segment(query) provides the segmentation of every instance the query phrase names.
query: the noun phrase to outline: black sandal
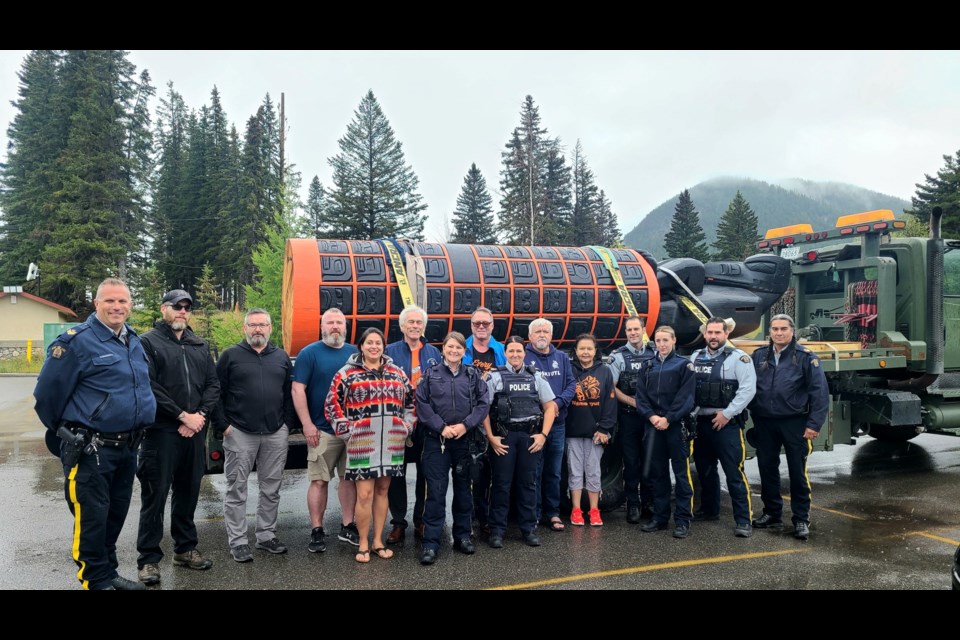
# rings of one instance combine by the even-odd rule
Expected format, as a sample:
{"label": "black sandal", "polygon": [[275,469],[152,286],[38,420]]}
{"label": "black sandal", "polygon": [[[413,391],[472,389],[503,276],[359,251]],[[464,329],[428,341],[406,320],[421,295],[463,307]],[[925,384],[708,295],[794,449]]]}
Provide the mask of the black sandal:
{"label": "black sandal", "polygon": [[557,532],[561,532],[565,530],[565,525],[559,516],[555,516],[550,519],[549,527],[551,531]]}
{"label": "black sandal", "polygon": [[[369,563],[370,559],[370,549],[365,550],[359,550],[355,552],[355,561],[359,563]],[[362,560],[358,557],[363,556],[365,559]]]}
{"label": "black sandal", "polygon": [[[392,550],[385,547],[371,549],[379,558],[386,560],[393,558],[395,554]],[[383,555],[388,552],[390,555]]]}

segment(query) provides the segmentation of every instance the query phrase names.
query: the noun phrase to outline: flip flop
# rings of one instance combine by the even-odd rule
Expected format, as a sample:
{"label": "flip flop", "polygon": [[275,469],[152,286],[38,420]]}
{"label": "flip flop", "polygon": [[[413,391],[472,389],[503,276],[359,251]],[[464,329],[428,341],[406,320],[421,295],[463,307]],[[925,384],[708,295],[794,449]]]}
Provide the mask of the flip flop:
{"label": "flip flop", "polygon": [[552,531],[561,532],[565,530],[565,526],[562,520],[557,516],[555,516],[550,519],[549,527]]}
{"label": "flip flop", "polygon": [[384,559],[389,559],[395,556],[392,550],[385,547],[371,549],[375,553],[376,553],[379,558]]}
{"label": "flip flop", "polygon": [[355,557],[355,561],[359,563],[369,563],[370,559],[370,550],[370,549],[357,551]]}

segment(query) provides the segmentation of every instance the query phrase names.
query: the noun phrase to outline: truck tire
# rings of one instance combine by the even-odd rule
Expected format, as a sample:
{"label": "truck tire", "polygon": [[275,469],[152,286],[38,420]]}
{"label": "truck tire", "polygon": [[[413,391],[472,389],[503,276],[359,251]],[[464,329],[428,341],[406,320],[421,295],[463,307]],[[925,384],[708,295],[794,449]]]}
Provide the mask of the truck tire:
{"label": "truck tire", "polygon": [[868,434],[879,441],[886,442],[905,442],[914,438],[919,435],[915,426],[895,426],[875,424],[871,424]]}

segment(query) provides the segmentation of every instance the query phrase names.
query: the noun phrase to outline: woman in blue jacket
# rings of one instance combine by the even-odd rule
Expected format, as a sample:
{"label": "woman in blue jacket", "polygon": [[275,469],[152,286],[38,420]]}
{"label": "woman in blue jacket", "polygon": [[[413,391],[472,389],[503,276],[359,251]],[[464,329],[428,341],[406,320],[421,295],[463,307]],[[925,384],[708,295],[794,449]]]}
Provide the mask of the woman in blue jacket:
{"label": "woman in blue jacket", "polygon": [[676,501],[674,538],[686,538],[689,534],[694,497],[690,467],[693,444],[681,422],[693,411],[696,379],[693,363],[675,352],[676,339],[674,330],[667,325],[656,329],[654,340],[659,356],[644,362],[637,385],[636,399],[638,412],[648,421],[644,438],[650,445],[649,475],[652,479],[654,491],[654,514],[652,519],[640,528],[643,532],[649,532],[666,529],[670,518],[670,483],[669,466],[672,466],[676,483]]}

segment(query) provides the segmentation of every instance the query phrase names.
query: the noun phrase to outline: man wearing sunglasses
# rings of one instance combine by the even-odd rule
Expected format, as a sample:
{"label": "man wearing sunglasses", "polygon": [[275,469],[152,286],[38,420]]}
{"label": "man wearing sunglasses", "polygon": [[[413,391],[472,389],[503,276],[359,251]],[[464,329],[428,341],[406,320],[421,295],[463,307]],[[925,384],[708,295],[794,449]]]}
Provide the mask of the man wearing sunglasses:
{"label": "man wearing sunglasses", "polygon": [[148,428],[141,446],[137,474],[142,489],[138,541],[138,578],[147,585],[160,583],[161,542],[163,537],[164,507],[172,487],[171,535],[174,542],[174,565],[200,570],[209,569],[213,564],[197,550],[198,538],[194,518],[204,471],[204,429],[219,400],[220,388],[216,368],[207,344],[188,327],[193,302],[189,293],[179,288],[165,294],[161,303],[162,318],[142,338],[149,368],[151,384],[158,405],[155,424]]}
{"label": "man wearing sunglasses", "polygon": [[[471,327],[472,335],[466,340],[466,349],[462,362],[467,365],[471,365],[478,369],[485,379],[490,371],[507,363],[503,344],[492,337],[493,329],[493,314],[487,307],[478,307],[471,316]],[[480,476],[473,486],[474,510],[474,520],[478,528],[483,529],[487,528],[489,507],[489,495],[491,483],[491,472],[488,456],[481,467]]]}

